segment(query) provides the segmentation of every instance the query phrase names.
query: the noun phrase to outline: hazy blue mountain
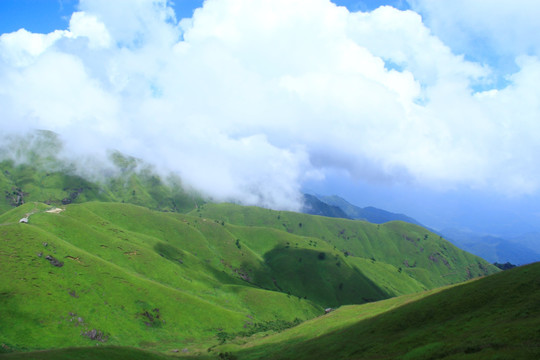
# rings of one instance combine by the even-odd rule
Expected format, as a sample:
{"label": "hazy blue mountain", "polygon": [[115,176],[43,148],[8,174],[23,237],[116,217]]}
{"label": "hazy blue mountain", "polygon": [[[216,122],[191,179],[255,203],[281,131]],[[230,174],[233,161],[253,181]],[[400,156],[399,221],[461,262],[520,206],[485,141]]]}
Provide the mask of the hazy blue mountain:
{"label": "hazy blue mountain", "polygon": [[[469,231],[465,231],[457,229],[444,229],[441,232],[445,238],[453,243],[460,248],[483,258],[492,263],[496,262],[501,263],[509,262],[513,264],[520,265],[531,263],[540,260],[540,253],[525,245],[526,242],[521,243],[516,240],[512,241],[499,237],[494,236],[477,234]],[[534,238],[530,235],[530,241],[532,242]]]}
{"label": "hazy blue mountain", "polygon": [[531,233],[526,233],[519,236],[508,239],[513,243],[517,243],[522,245],[530,249],[539,254],[540,254],[540,233],[536,232],[529,232]]}
{"label": "hazy blue mountain", "polygon": [[[492,263],[504,263],[509,262],[513,264],[521,265],[531,263],[540,260],[540,233],[530,233],[510,239],[482,234],[450,228],[435,232],[441,235],[462,249],[479,256]],[[357,219],[379,224],[391,221],[398,220],[426,227],[414,219],[403,214],[394,213],[373,207],[369,207],[361,208],[350,203],[346,200],[338,196],[333,196],[317,196],[318,200],[331,206],[340,208],[344,212],[346,216],[352,219]],[[321,205],[319,209],[325,209]],[[324,214],[328,217],[333,215]]]}
{"label": "hazy blue mountain", "polygon": [[316,215],[339,218],[349,218],[345,212],[339,207],[328,204],[322,201],[315,196],[308,194],[304,194],[304,203],[303,207],[302,212],[307,214]]}
{"label": "hazy blue mountain", "polygon": [[341,208],[346,215],[346,216],[352,219],[363,220],[373,223],[381,224],[386,222],[398,220],[422,226],[424,226],[414,219],[403,214],[399,214],[376,208],[371,206],[363,208],[354,205],[339,196],[334,195],[332,196],[318,196],[319,200],[329,205]]}

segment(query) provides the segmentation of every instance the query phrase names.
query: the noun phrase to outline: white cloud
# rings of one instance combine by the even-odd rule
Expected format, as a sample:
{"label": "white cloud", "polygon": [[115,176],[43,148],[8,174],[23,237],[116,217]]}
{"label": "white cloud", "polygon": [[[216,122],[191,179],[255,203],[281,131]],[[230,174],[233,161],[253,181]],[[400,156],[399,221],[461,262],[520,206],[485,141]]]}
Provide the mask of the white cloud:
{"label": "white cloud", "polygon": [[96,18],[99,22],[104,24],[112,37],[120,46],[127,46],[133,48],[144,46],[142,45],[155,47],[164,44],[169,45],[171,41],[176,41],[177,33],[173,25],[176,21],[173,10],[167,6],[167,0],[80,0],[79,8],[86,13]]}
{"label": "white cloud", "polygon": [[112,39],[104,24],[102,23],[94,16],[89,15],[84,12],[76,12],[72,14],[70,22],[69,30],[74,38],[81,37],[87,37],[89,40],[89,49],[102,48],[110,47]]}
{"label": "white cloud", "polygon": [[462,56],[457,56],[452,53],[451,49],[435,36],[431,32],[422,22],[421,16],[412,11],[400,11],[388,6],[383,6],[369,13],[356,13],[351,15],[348,24],[348,33],[357,43],[369,49],[373,54],[410,71],[418,81],[425,85],[433,85],[438,82],[462,79],[466,81],[470,79],[477,79],[487,75],[487,69],[473,63],[464,61]]}
{"label": "white cloud", "polygon": [[5,62],[13,66],[22,67],[30,65],[34,59],[42,53],[59,39],[65,35],[65,31],[58,30],[48,34],[39,34],[31,33],[24,29],[21,29],[15,32],[0,35],[0,55]]}
{"label": "white cloud", "polygon": [[176,24],[174,14],[165,0],[127,1],[83,0],[71,19],[69,31],[38,35],[22,31],[0,37],[0,108],[5,109],[1,119],[4,131],[16,131],[15,122],[24,124],[22,128],[45,128],[61,133],[71,153],[81,154],[113,148],[139,157],[180,174],[187,183],[220,200],[232,200],[278,208],[297,209],[303,180],[322,177],[327,169],[343,170],[357,177],[379,181],[409,181],[432,187],[450,187],[463,184],[512,193],[536,192],[540,184],[540,165],[533,160],[539,153],[537,136],[539,64],[536,57],[523,57],[507,88],[477,93],[470,89],[491,75],[490,69],[456,54],[426,27],[418,13],[383,7],[368,13],[352,13],[325,0],[207,0],[192,18]]}
{"label": "white cloud", "polygon": [[516,0],[512,1],[500,0],[463,0],[443,1],[421,0],[408,0],[413,9],[423,14],[427,24],[435,34],[449,44],[455,51],[477,55],[481,52],[490,56],[510,56],[540,54],[540,39],[535,35],[538,31],[538,19],[540,15],[540,2],[533,0]]}

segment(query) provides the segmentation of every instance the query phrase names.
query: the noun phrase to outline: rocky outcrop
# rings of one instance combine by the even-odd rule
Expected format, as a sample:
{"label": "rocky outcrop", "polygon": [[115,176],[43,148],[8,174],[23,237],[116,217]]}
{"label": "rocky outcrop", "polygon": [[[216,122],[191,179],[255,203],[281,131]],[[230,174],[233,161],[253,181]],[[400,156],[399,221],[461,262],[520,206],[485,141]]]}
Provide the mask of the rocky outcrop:
{"label": "rocky outcrop", "polygon": [[56,267],[61,267],[65,264],[62,262],[50,255],[48,255],[44,258],[50,262],[50,264]]}

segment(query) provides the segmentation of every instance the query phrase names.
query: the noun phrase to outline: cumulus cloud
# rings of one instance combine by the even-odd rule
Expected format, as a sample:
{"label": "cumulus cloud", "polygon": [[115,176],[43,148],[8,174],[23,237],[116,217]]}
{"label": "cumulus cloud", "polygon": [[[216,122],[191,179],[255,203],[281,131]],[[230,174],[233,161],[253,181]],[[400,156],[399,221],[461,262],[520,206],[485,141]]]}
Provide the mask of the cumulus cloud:
{"label": "cumulus cloud", "polygon": [[76,38],[81,37],[85,37],[89,40],[88,46],[90,49],[103,48],[108,48],[111,44],[112,39],[107,29],[103,23],[98,20],[95,16],[89,15],[84,12],[74,12],[71,18],[68,36],[70,35]]}
{"label": "cumulus cloud", "polygon": [[418,0],[408,0],[413,9],[421,13],[433,33],[440,38],[457,52],[466,54],[480,61],[498,65],[503,74],[509,69],[514,70],[513,64],[516,56],[523,55],[540,55],[540,39],[536,36],[538,25],[537,19],[540,15],[540,3],[535,0],[517,0],[513,1],[497,0],[466,0],[444,1]]}
{"label": "cumulus cloud", "polygon": [[232,200],[276,208],[298,209],[303,181],[323,178],[327,171],[346,171],[350,176],[376,181],[407,181],[431,187],[450,187],[463,184],[510,193],[531,193],[539,190],[540,166],[533,160],[539,152],[537,139],[539,60],[533,56],[519,58],[519,71],[511,75],[508,87],[476,93],[473,89],[491,76],[493,70],[456,53],[429,29],[416,12],[383,7],[370,12],[353,13],[326,0],[209,0],[188,19],[178,21],[166,0],[81,0],[78,12],[72,14],[69,29],[46,34],[33,34],[24,30],[0,36],[0,106],[3,132],[14,132],[33,128],[53,130],[61,135],[70,154],[105,154],[107,149],[117,149],[179,174],[188,184],[219,200]]}

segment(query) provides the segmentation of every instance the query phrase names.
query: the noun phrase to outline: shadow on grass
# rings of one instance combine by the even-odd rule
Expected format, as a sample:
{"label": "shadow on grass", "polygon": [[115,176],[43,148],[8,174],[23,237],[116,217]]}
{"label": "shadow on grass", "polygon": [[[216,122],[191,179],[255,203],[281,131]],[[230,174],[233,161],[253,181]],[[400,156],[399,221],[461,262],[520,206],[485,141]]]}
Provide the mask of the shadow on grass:
{"label": "shadow on grass", "polygon": [[108,346],[98,347],[92,347],[70,348],[40,351],[11,353],[5,354],[0,354],[0,359],[19,360],[74,360],[72,359],[83,360],[107,359],[109,360],[165,360],[174,359],[178,357],[133,348],[125,347]]}
{"label": "shadow on grass", "polygon": [[296,248],[275,248],[264,255],[265,266],[260,269],[253,270],[253,283],[266,285],[271,290],[277,291],[301,298],[310,300],[323,307],[334,307],[346,304],[359,304],[389,298],[388,294],[359,271],[356,267],[352,267],[342,258],[329,253],[306,249],[297,249]]}

